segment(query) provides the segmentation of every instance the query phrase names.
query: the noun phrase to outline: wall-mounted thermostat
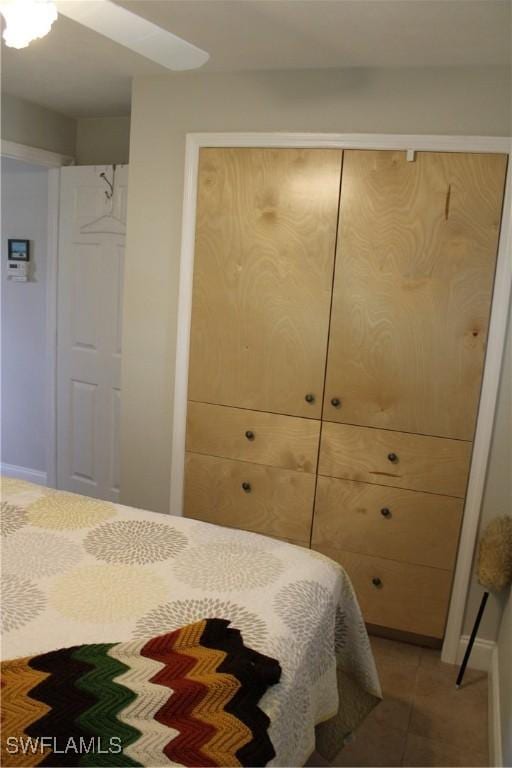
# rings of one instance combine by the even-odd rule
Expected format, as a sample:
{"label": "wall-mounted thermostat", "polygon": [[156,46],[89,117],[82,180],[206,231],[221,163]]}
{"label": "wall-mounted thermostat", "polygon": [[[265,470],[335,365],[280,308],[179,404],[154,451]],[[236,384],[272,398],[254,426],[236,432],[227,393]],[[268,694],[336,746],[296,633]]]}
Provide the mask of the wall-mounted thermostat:
{"label": "wall-mounted thermostat", "polygon": [[8,239],[8,252],[7,275],[9,279],[16,281],[24,282],[28,280],[28,273],[30,254],[30,241],[26,239]]}

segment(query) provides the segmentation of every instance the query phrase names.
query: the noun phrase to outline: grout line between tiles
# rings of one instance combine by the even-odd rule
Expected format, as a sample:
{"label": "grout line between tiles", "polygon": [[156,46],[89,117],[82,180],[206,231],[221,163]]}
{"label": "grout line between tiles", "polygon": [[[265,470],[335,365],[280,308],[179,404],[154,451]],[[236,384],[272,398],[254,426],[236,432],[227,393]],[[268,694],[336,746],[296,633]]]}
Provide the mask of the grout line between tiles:
{"label": "grout line between tiles", "polygon": [[407,723],[403,752],[401,760],[401,766],[405,766],[405,759],[410,731],[413,711],[416,701],[416,696],[418,677],[421,666],[421,660],[423,655],[424,649],[421,649],[418,658],[418,663],[415,669],[414,680],[410,705]]}
{"label": "grout line between tiles", "polygon": [[[414,733],[411,729],[414,712],[422,712],[418,705],[418,701],[420,686],[420,673],[429,674],[429,666],[424,666],[425,659],[432,653],[431,649],[425,648],[420,648],[415,663],[410,666],[411,691],[410,704],[404,730],[396,729],[391,724],[386,727],[391,730],[403,733],[403,739],[400,751],[400,756],[397,760],[397,765],[403,768],[407,767],[407,755],[409,747],[414,751],[415,738],[430,743],[434,746],[437,742],[439,747],[460,747],[463,751],[466,747],[465,742],[446,738],[432,738],[426,734]],[[382,655],[378,654],[383,664],[389,663],[396,664],[399,660],[391,653],[387,653],[384,646],[379,649]],[[483,758],[481,765],[489,765],[486,749],[478,754],[478,759]],[[456,665],[448,665],[442,664],[440,668],[451,667],[455,675],[457,669]],[[375,655],[378,651],[372,644],[372,649]],[[379,662],[376,657],[377,666],[379,670]],[[413,742],[409,746],[409,737]],[[487,763],[483,762],[487,759]]]}

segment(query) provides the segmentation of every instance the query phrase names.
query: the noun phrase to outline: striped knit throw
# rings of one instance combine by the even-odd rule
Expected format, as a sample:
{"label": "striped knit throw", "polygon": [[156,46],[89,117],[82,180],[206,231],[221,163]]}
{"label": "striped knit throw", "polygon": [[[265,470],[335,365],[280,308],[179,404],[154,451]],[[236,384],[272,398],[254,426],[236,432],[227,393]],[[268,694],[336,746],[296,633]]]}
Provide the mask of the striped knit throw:
{"label": "striped knit throw", "polygon": [[238,630],[229,627],[229,622],[221,619],[206,619],[149,640],[110,644],[87,644],[2,663],[2,766],[162,766],[176,764],[187,766],[263,766],[276,755],[268,735],[269,718],[256,706],[268,687],[278,682],[281,672],[278,662],[246,647]]}

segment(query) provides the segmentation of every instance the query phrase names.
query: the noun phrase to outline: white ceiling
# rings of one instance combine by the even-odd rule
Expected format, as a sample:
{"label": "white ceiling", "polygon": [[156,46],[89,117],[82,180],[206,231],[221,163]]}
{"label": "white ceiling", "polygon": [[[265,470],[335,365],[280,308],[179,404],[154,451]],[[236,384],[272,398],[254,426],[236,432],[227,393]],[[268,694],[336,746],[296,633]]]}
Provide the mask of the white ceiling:
{"label": "white ceiling", "polygon": [[[204,68],[211,71],[356,67],[391,67],[494,66],[511,67],[511,20],[512,0],[115,0],[120,4],[208,51],[212,57]],[[72,116],[125,114],[129,112],[131,78],[135,75],[164,74],[168,71],[67,19],[60,17],[49,35],[19,52],[2,46],[2,90]]]}

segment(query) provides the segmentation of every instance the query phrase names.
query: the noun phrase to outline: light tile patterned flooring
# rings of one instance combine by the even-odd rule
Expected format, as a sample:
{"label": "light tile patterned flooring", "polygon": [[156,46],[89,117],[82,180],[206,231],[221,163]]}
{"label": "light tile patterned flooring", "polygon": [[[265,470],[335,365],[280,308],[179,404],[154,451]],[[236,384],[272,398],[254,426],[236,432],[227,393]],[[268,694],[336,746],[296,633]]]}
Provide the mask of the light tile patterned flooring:
{"label": "light tile patterned flooring", "polygon": [[451,766],[488,766],[487,673],[467,669],[462,688],[455,689],[457,667],[440,662],[440,652],[379,638],[370,638],[383,690],[384,698],[358,730],[354,741],[346,746],[331,765],[336,766],[433,766],[440,768]]}

